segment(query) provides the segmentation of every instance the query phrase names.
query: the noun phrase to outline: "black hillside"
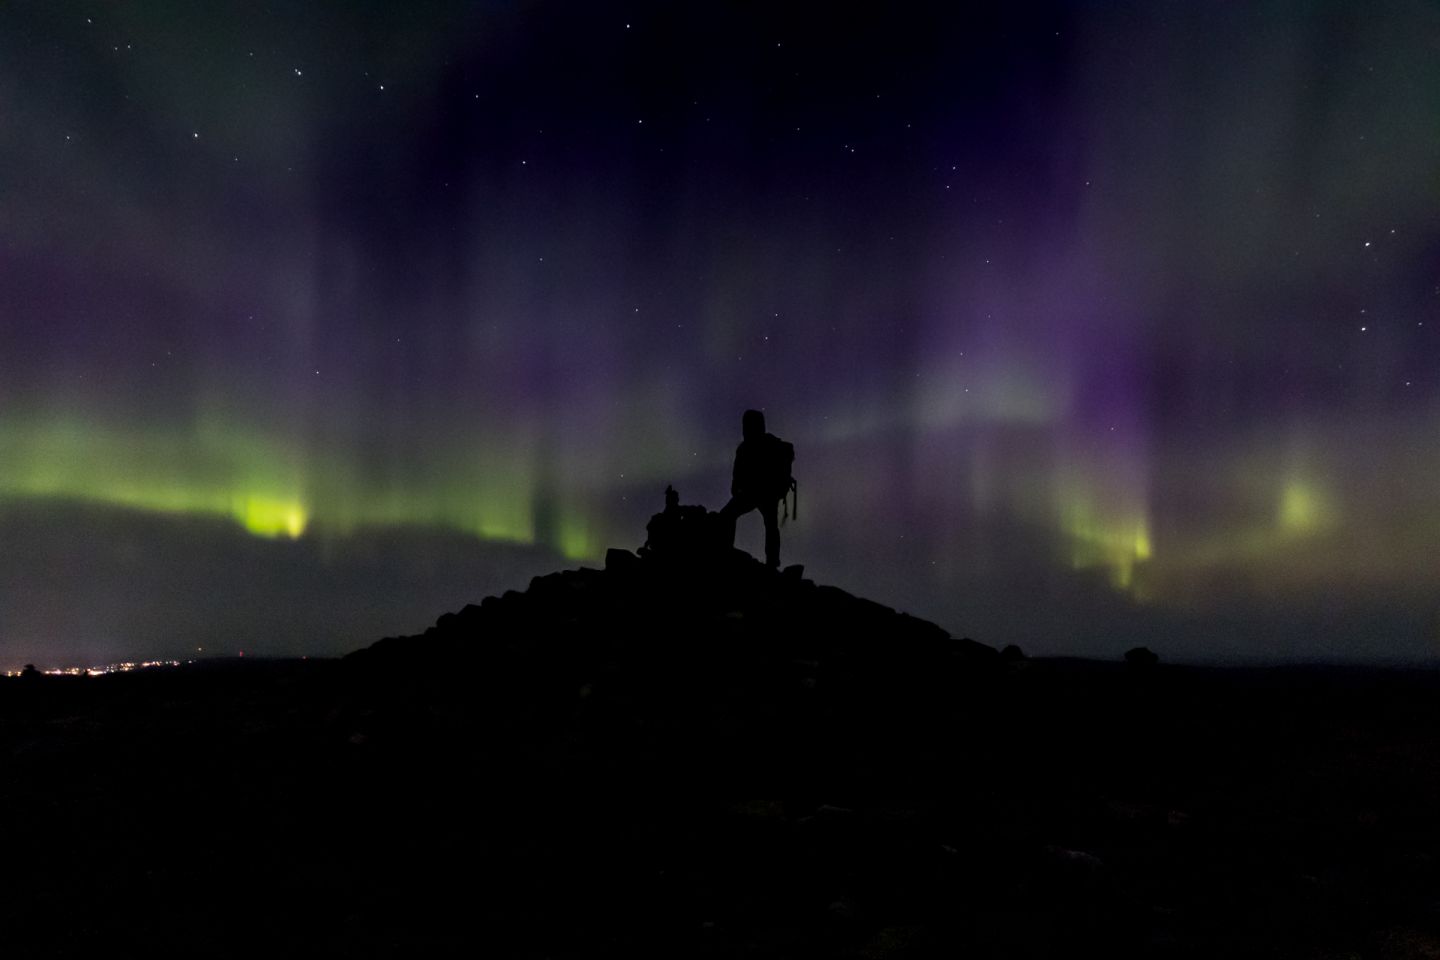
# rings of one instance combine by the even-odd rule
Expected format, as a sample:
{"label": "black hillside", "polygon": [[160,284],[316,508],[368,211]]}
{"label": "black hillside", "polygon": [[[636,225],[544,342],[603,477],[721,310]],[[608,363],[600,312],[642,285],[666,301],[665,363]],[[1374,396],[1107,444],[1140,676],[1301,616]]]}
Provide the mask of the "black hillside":
{"label": "black hillside", "polygon": [[937,626],[704,543],[712,525],[696,513],[696,548],[609,553],[605,568],[566,571],[443,617],[421,636],[385,639],[340,661],[229,661],[93,678],[36,676],[0,679],[0,802],[9,827],[0,901],[8,956],[217,955],[780,958],[1430,956],[1440,949],[1440,833],[1433,814],[1440,801],[1440,682],[1433,671],[1177,668],[1136,651],[1111,663],[1036,659],[952,638]]}
{"label": "black hillside", "polygon": [[[776,573],[736,549],[701,558],[639,558],[627,551],[610,550],[603,570],[580,569],[535,578],[524,593],[512,591],[447,615],[422,636],[386,639],[345,659],[348,667],[382,697],[360,728],[366,739],[411,736],[423,703],[446,703],[486,731],[504,730],[505,748],[540,752],[575,775],[600,770],[665,790],[736,788],[745,781],[774,790],[812,792],[817,777],[846,779],[883,773],[891,787],[901,784],[921,752],[936,748],[936,723],[951,712],[967,686],[999,661],[995,649],[953,638],[933,624],[803,578],[799,566]],[[393,697],[394,677],[410,673],[412,701]]]}

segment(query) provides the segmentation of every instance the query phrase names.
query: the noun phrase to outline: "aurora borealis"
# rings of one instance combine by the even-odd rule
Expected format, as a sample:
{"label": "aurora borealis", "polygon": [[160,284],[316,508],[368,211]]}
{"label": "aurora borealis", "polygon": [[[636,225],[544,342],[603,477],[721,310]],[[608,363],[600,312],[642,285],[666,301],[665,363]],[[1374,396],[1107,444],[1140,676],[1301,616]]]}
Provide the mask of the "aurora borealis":
{"label": "aurora borealis", "polygon": [[[1440,644],[1440,495],[1440,10],[1427,3],[1202,3],[933,5],[846,15],[831,6],[737,4],[32,2],[0,12],[0,665],[210,652],[339,653],[562,566],[638,544],[668,482],[689,502],[722,505],[743,409],[763,406],[773,431],[796,443],[802,519],[784,530],[784,562],[991,644],[1106,657],[1141,642],[1175,659],[1427,659]],[[750,516],[740,536],[757,553],[760,521]]]}

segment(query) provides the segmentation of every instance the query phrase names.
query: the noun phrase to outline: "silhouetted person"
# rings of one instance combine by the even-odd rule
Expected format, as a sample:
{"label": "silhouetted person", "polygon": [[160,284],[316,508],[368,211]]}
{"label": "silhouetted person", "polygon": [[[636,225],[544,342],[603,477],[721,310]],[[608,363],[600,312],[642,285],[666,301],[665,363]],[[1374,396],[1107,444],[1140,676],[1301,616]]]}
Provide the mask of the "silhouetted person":
{"label": "silhouetted person", "polygon": [[736,452],[732,477],[731,499],[720,511],[729,545],[734,545],[736,518],[752,510],[759,510],[764,522],[766,563],[773,568],[779,567],[780,540],[777,514],[780,502],[795,485],[790,473],[795,450],[792,445],[766,432],[763,412],[747,409],[742,418],[743,439]]}

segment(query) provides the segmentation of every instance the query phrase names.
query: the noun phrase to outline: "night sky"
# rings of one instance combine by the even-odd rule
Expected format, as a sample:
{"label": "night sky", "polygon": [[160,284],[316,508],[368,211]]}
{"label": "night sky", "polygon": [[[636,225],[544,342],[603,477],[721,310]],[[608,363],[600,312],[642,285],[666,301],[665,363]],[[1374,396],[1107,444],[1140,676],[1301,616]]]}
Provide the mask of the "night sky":
{"label": "night sky", "polygon": [[[637,547],[670,482],[688,503],[723,505],[744,408],[764,408],[772,431],[796,444],[801,519],[784,529],[784,563],[993,645],[1107,657],[1143,643],[1170,659],[1418,660],[1440,653],[1440,15],[1433,3],[897,4],[843,13],[837,4],[442,2],[11,2],[0,7],[0,667],[190,654],[344,652],[555,569],[600,561],[607,546]],[[760,519],[741,519],[741,544],[760,556]]]}

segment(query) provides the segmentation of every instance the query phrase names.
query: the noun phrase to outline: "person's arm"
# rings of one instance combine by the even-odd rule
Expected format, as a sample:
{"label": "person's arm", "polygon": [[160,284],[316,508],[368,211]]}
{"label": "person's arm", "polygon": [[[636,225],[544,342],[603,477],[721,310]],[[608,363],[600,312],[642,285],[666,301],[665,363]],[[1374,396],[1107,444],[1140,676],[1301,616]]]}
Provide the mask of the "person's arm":
{"label": "person's arm", "polygon": [[739,483],[741,472],[742,459],[744,448],[742,443],[737,449],[733,464],[731,494],[732,498],[739,494]]}

